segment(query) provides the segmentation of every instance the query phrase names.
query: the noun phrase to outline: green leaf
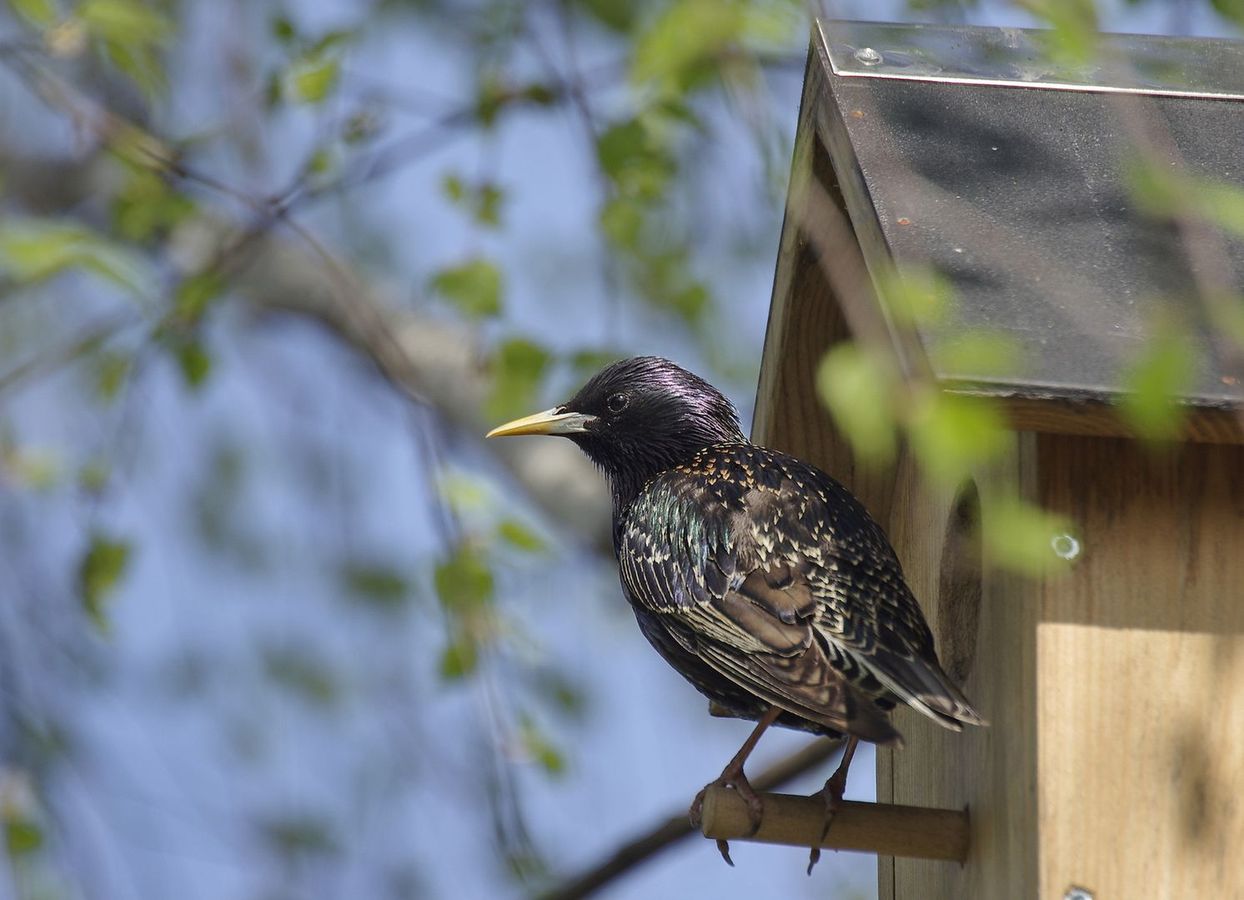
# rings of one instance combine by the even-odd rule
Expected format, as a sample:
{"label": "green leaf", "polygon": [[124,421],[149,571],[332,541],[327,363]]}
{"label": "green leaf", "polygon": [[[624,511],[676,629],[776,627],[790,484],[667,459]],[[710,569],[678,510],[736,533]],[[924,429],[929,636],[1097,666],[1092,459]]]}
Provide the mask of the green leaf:
{"label": "green leaf", "polygon": [[443,269],[434,275],[431,281],[432,290],[454,303],[464,313],[471,318],[480,318],[498,315],[501,311],[502,277],[498,268],[490,261],[477,257],[461,264]]}
{"label": "green leaf", "polygon": [[1005,419],[996,405],[987,398],[956,395],[933,389],[920,399],[908,423],[911,445],[921,465],[932,481],[945,486],[955,486],[971,474],[973,468],[999,455],[1009,444],[1009,435]]}
{"label": "green leaf", "polygon": [[444,177],[442,181],[442,189],[445,195],[452,203],[462,203],[467,196],[467,188],[462,178],[455,174],[449,174]]}
{"label": "green leaf", "polygon": [[94,377],[96,394],[100,401],[107,403],[115,399],[131,370],[133,361],[129,355],[115,352],[103,352],[96,359]]}
{"label": "green leaf", "polygon": [[442,478],[439,485],[440,492],[446,503],[459,515],[477,512],[486,508],[489,497],[477,479],[454,473]]}
{"label": "green leaf", "polygon": [[619,32],[629,31],[635,21],[636,15],[641,11],[641,4],[636,3],[632,0],[577,0],[577,5],[582,7],[595,19],[610,29]]}
{"label": "green leaf", "polygon": [[341,581],[346,590],[369,605],[382,609],[394,609],[404,606],[410,597],[411,587],[407,578],[399,571],[386,565],[374,563],[353,563],[344,567],[341,573]]}
{"label": "green leaf", "polygon": [[434,582],[437,595],[443,607],[452,612],[469,612],[486,606],[492,602],[494,593],[494,578],[487,561],[475,547],[464,542],[456,548],[453,554],[435,566]]}
{"label": "green leaf", "polygon": [[711,305],[711,296],[704,282],[694,277],[690,269],[690,253],[686,246],[673,246],[655,252],[639,251],[633,258],[635,280],[642,297],[653,306],[673,312],[693,327],[700,324]]}
{"label": "green leaf", "polygon": [[318,104],[328,97],[336,87],[340,79],[340,61],[335,54],[320,52],[313,52],[294,61],[285,74],[286,94],[299,102],[311,104]]}
{"label": "green leaf", "polygon": [[519,550],[530,553],[539,553],[546,550],[546,545],[543,539],[526,525],[516,519],[504,519],[498,524],[497,531],[498,536],[502,541]]}
{"label": "green leaf", "polygon": [[1062,518],[1020,499],[999,494],[984,504],[982,538],[989,561],[994,566],[1022,574],[1036,576],[1064,571],[1083,553],[1080,539],[1073,536],[1067,522]]}
{"label": "green leaf", "polygon": [[179,341],[176,348],[176,358],[185,384],[192,389],[200,388],[210,373],[212,365],[212,358],[200,340],[192,339]]}
{"label": "green leaf", "polygon": [[708,287],[702,282],[695,281],[677,290],[667,298],[667,303],[681,318],[690,323],[694,323],[700,321],[709,304],[711,297]]}
{"label": "green leaf", "polygon": [[519,738],[524,751],[550,776],[559,776],[565,773],[566,764],[563,756],[530,716],[522,715],[519,724]]}
{"label": "green leaf", "polygon": [[45,28],[55,24],[58,18],[58,14],[55,3],[51,0],[8,0],[9,5],[18,16],[35,26]]}
{"label": "green leaf", "polygon": [[89,34],[99,40],[108,59],[150,96],[161,92],[166,84],[158,52],[174,33],[173,21],[149,4],[132,0],[87,0],[78,7],[77,18],[85,27]]}
{"label": "green leaf", "polygon": [[596,146],[597,158],[602,170],[623,195],[647,201],[655,200],[664,192],[676,170],[676,163],[671,153],[658,139],[652,128],[638,117],[614,123],[598,137]]}
{"label": "green leaf", "polygon": [[173,22],[163,14],[149,5],[135,0],[86,0],[77,8],[77,16],[95,36],[115,42],[122,47],[135,47],[160,44],[168,40],[174,31]]}
{"label": "green leaf", "polygon": [[187,324],[197,323],[213,300],[223,293],[225,285],[220,275],[213,271],[205,271],[182,280],[177,286],[173,300],[174,312],[179,320]]}
{"label": "green leaf", "polygon": [[518,96],[526,102],[542,107],[553,106],[563,94],[547,84],[537,82],[533,82],[521,88],[518,92]]}
{"label": "green leaf", "polygon": [[894,404],[895,382],[892,370],[864,348],[853,343],[845,342],[832,347],[824,356],[818,368],[816,384],[819,395],[854,448],[858,457],[866,464],[883,465],[893,460],[897,446],[897,425]]}
{"label": "green leaf", "polygon": [[477,223],[490,227],[498,227],[501,222],[501,207],[505,197],[504,191],[494,183],[486,181],[475,184],[468,184],[459,176],[452,174],[445,177],[442,183],[442,188],[447,198],[454,204],[467,210]]}
{"label": "green leaf", "polygon": [[484,72],[476,87],[475,116],[482,128],[487,130],[493,127],[502,109],[514,99],[509,85],[493,72]]}
{"label": "green leaf", "polygon": [[1050,56],[1055,59],[1062,59],[1078,64],[1089,64],[1097,53],[1098,24],[1095,0],[1025,0],[1025,7],[1037,16],[1044,19],[1051,27],[1050,31],[1040,36]]}
{"label": "green leaf", "polygon": [[1125,170],[1125,179],[1131,196],[1141,211],[1154,218],[1169,218],[1175,216],[1185,209],[1188,201],[1188,187],[1178,175],[1167,167],[1157,165],[1145,158],[1131,160]]}
{"label": "green leaf", "polygon": [[460,636],[445,647],[440,658],[438,669],[441,678],[447,681],[460,680],[472,674],[478,666],[478,652],[475,644],[464,636]]}
{"label": "green leaf", "polygon": [[501,207],[505,197],[504,191],[493,183],[484,183],[478,187],[477,201],[474,214],[477,222],[481,224],[496,227],[501,224]]}
{"label": "green leaf", "polygon": [[1238,26],[1244,26],[1244,0],[1211,0],[1211,7],[1222,17],[1234,23]]}
{"label": "green leaf", "polygon": [[105,610],[105,603],[118,586],[128,567],[131,556],[131,544],[127,541],[98,532],[92,536],[87,550],[79,564],[78,573],[79,589],[84,608],[99,631],[106,633],[108,629],[108,622]]}
{"label": "green leaf", "polygon": [[628,119],[611,126],[598,137],[596,147],[598,160],[606,175],[615,180],[619,180],[635,160],[649,154],[649,143],[647,130],[638,119]]}
{"label": "green leaf", "polygon": [[127,43],[116,40],[102,40],[106,57],[115,67],[130,78],[150,99],[154,99],[166,89],[166,79],[156,48],[148,45]]}
{"label": "green leaf", "polygon": [[113,221],[119,234],[127,240],[139,242],[162,236],[193,213],[195,208],[193,201],[171,188],[166,180],[151,170],[133,166],[124,186],[115,196],[112,203]]}
{"label": "green leaf", "polygon": [[510,338],[499,345],[492,361],[492,389],[486,409],[489,419],[502,419],[529,412],[534,404],[551,359],[550,352],[537,343],[524,338]]}
{"label": "green leaf", "polygon": [[98,275],[142,297],[154,279],[149,267],[141,257],[81,225],[44,219],[11,218],[0,225],[0,269],[19,283],[32,283],[45,280],[70,270],[79,269]]}
{"label": "green leaf", "polygon": [[1126,391],[1119,404],[1123,417],[1142,439],[1153,441],[1171,440],[1178,437],[1187,410],[1178,400],[1192,387],[1195,375],[1193,347],[1181,328],[1169,327],[1154,327],[1143,350],[1124,373],[1123,384]]}
{"label": "green leaf", "polygon": [[644,223],[644,209],[640,203],[631,198],[617,196],[606,202],[602,208],[600,215],[600,226],[606,238],[620,248],[634,251],[638,249]]}
{"label": "green leaf", "polygon": [[289,44],[297,38],[297,31],[291,19],[284,15],[276,15],[271,19],[269,27],[272,37],[277,41],[284,44]]}
{"label": "green leaf", "polygon": [[1244,237],[1244,190],[1230,183],[1214,179],[1192,177],[1145,159],[1132,162],[1127,171],[1127,180],[1132,197],[1142,211],[1153,217],[1166,219],[1189,215],[1195,215],[1238,237]]}
{"label": "green leaf", "polygon": [[1214,326],[1238,346],[1244,347],[1244,296],[1237,295],[1222,296],[1213,302],[1206,304],[1209,308]]}
{"label": "green leaf", "polygon": [[908,268],[882,279],[882,292],[889,310],[900,324],[913,326],[932,324],[943,320],[954,307],[954,294],[949,282],[937,272],[924,268]]}
{"label": "green leaf", "polygon": [[26,818],[17,815],[12,817],[6,817],[4,824],[5,844],[8,855],[14,859],[36,852],[43,845],[43,834],[38,824]]}
{"label": "green leaf", "polygon": [[1196,186],[1196,200],[1199,208],[1205,217],[1222,228],[1239,237],[1244,237],[1244,191],[1232,184],[1213,180],[1201,180]]}
{"label": "green leaf", "polygon": [[684,91],[701,82],[717,68],[716,64],[726,49],[740,38],[745,24],[745,4],[717,0],[676,0],[636,39],[631,75],[634,82],[673,92]]}

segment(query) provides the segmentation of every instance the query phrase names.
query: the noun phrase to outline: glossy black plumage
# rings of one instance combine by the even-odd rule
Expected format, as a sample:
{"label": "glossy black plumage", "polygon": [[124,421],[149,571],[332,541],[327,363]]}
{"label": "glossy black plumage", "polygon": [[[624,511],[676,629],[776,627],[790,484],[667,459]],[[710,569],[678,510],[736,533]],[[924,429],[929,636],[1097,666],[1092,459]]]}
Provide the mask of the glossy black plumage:
{"label": "glossy black plumage", "polygon": [[614,541],[624,590],[645,636],[669,663],[706,696],[736,716],[758,720],[772,705],[783,710],[776,724],[827,734],[847,734],[881,744],[899,739],[886,711],[902,701],[950,729],[983,721],[939,666],[930,632],[885,534],[845,487],[812,466],[789,455],[750,444],[741,433],[733,406],[709,384],[664,359],[644,357],[613,364],[591,380],[574,398],[548,415],[575,421],[565,432],[605,471],[614,495]]}

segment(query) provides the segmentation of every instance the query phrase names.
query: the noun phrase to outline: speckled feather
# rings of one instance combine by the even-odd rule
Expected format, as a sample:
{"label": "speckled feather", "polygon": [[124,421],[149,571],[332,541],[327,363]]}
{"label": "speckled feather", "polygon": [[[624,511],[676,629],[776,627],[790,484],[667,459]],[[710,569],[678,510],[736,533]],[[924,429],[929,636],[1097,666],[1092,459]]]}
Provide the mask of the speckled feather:
{"label": "speckled feather", "polygon": [[666,359],[642,356],[607,366],[553,414],[580,414],[583,426],[566,434],[604,471],[613,492],[614,538],[623,588],[646,638],[673,667],[728,714],[757,720],[774,704],[784,711],[776,724],[827,734],[846,733],[881,744],[899,739],[886,713],[903,701],[947,728],[984,723],[938,663],[929,629],[884,532],[844,487],[816,468],[789,455],[750,444],[742,434],[734,407],[711,385]]}

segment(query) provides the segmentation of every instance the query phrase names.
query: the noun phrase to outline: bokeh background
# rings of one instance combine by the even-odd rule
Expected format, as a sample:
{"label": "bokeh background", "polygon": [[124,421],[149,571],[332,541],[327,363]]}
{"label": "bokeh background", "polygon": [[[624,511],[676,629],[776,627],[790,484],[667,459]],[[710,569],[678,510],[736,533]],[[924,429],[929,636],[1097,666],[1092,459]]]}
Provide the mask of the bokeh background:
{"label": "bokeh background", "polygon": [[[596,864],[626,840],[678,814],[733,753],[750,726],[707,716],[705,702],[647,648],[621,596],[609,548],[605,488],[568,444],[536,439],[483,444],[488,425],[555,403],[606,360],[635,353],[664,354],[711,378],[751,416],[811,16],[1034,26],[1076,17],[1106,31],[1233,35],[1242,7],[1230,0],[965,2],[877,0],[807,6],[792,1],[382,0],[11,0],[0,17],[0,659],[0,898],[385,898],[533,896]],[[700,839],[685,840],[606,885],[607,897],[869,897],[876,893],[872,858],[829,853],[808,879],[802,851],[736,846],[732,870]],[[770,732],[755,758],[758,769],[808,743],[802,735]],[[857,760],[847,797],[872,797],[868,751]],[[828,765],[792,787],[817,790]]]}

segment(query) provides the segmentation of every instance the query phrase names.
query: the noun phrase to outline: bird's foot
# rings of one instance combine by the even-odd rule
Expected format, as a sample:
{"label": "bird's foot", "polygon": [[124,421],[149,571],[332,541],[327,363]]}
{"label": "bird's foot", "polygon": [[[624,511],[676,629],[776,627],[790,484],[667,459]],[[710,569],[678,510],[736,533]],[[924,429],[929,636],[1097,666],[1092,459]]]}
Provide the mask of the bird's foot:
{"label": "bird's foot", "polygon": [[[846,773],[840,770],[834,773],[821,790],[812,796],[820,795],[825,802],[825,820],[818,844],[824,842],[836,813],[840,809],[845,789]],[[813,846],[810,851],[807,873],[810,876],[821,855],[820,846]]]}
{"label": "bird's foot", "polygon": [[[722,787],[736,791],[747,804],[749,819],[751,826],[748,836],[755,834],[761,823],[763,812],[763,802],[746,777],[741,767],[734,769],[727,767],[718,778],[701,789],[694,799],[689,810],[689,817],[692,825],[697,828],[701,827],[703,800],[709,788]],[[728,841],[717,839],[717,848],[728,865],[735,865],[730,857]]]}

